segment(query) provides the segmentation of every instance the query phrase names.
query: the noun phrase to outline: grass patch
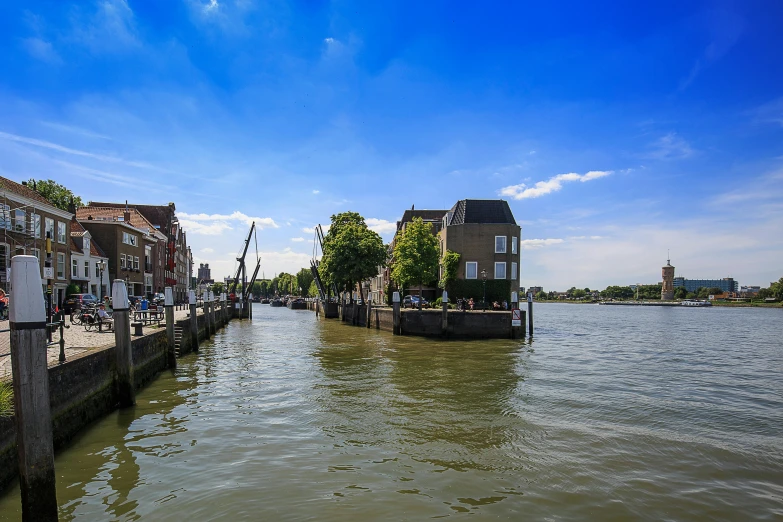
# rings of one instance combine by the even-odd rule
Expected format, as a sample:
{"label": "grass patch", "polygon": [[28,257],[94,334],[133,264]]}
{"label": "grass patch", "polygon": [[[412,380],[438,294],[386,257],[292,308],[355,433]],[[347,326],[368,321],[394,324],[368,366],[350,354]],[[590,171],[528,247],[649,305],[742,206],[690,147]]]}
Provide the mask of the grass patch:
{"label": "grass patch", "polygon": [[0,381],[0,417],[8,417],[13,415],[13,391],[11,383],[3,381]]}

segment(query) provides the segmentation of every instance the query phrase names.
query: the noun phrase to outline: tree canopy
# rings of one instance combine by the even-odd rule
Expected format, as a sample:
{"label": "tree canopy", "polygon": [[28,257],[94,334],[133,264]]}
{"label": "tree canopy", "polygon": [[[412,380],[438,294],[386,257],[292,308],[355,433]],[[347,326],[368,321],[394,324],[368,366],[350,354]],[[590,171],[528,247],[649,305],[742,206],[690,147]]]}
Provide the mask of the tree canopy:
{"label": "tree canopy", "polygon": [[414,218],[412,222],[408,223],[403,233],[397,238],[393,254],[394,263],[392,268],[391,277],[403,287],[407,285],[417,284],[420,288],[425,283],[429,283],[436,280],[439,261],[438,243],[437,238],[433,235],[431,223],[424,223],[421,218]]}
{"label": "tree canopy", "polygon": [[363,217],[355,212],[345,212],[331,216],[331,226],[324,239],[322,260],[318,270],[326,284],[334,283],[338,288],[348,291],[353,299],[352,291],[355,284],[377,275],[379,266],[385,266],[387,254],[381,237],[375,232],[368,228]]}
{"label": "tree canopy", "polygon": [[82,200],[66,187],[52,180],[36,180],[31,177],[28,181],[27,186],[37,192],[55,206],[60,209],[65,211],[69,211],[69,206],[72,201],[76,208],[83,206]]}
{"label": "tree canopy", "polygon": [[461,254],[448,250],[444,254],[441,263],[443,266],[443,271],[441,279],[438,286],[445,290],[449,290],[451,283],[457,279],[457,275]]}

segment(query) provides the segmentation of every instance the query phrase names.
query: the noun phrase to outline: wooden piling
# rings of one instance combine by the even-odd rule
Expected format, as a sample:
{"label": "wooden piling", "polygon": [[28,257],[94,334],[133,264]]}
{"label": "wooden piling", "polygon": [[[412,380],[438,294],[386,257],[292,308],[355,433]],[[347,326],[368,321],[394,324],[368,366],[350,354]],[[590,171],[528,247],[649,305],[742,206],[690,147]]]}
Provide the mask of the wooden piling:
{"label": "wooden piling", "polygon": [[371,327],[372,309],[371,303],[369,299],[369,295],[368,294],[368,299],[366,303],[366,312],[367,310],[366,319],[366,327],[369,328]]}
{"label": "wooden piling", "polygon": [[448,335],[448,293],[444,290],[442,297],[442,335],[447,338]]}
{"label": "wooden piling", "polygon": [[117,279],[113,282],[112,297],[113,311],[112,316],[114,327],[117,376],[117,387],[119,407],[128,407],[135,404],[135,387],[131,344],[130,327],[129,304],[126,283],[121,279]]}
{"label": "wooden piling", "polygon": [[9,319],[13,385],[18,461],[22,502],[22,520],[27,521],[58,521],[58,511],[56,493],[51,411],[48,382],[46,309],[42,291],[42,283],[38,257],[21,255],[11,258],[11,278],[13,298],[10,302]]}
{"label": "wooden piling", "polygon": [[189,293],[190,321],[191,343],[192,349],[194,352],[198,352],[198,326],[197,317],[196,296],[194,290],[190,290]]}
{"label": "wooden piling", "polygon": [[393,335],[401,335],[400,316],[400,296],[399,292],[393,292]]}
{"label": "wooden piling", "polygon": [[167,339],[167,366],[172,369],[176,369],[177,365],[175,346],[174,319],[174,306],[173,291],[171,287],[165,287],[164,292],[164,304]]}
{"label": "wooden piling", "polygon": [[216,316],[216,306],[214,293],[210,290],[209,294],[210,296],[210,321],[212,329],[212,334],[213,336],[217,333]]}
{"label": "wooden piling", "polygon": [[527,296],[528,306],[528,324],[529,334],[532,338],[533,334],[533,294],[529,292]]}

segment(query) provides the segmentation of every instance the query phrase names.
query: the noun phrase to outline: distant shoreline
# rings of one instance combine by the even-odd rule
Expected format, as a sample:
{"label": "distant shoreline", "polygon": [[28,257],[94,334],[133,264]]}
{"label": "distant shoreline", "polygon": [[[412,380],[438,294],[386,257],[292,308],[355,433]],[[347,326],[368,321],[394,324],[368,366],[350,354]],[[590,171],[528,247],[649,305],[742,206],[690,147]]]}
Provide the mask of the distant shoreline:
{"label": "distant shoreline", "polygon": [[[715,307],[725,307],[748,308],[754,307],[761,308],[783,308],[783,302],[769,303],[750,303],[744,302],[740,303],[732,302],[728,302],[712,301],[711,304]],[[600,303],[597,301],[572,301],[538,300],[533,303],[548,304],[558,304],[581,305],[594,305]],[[633,300],[629,300],[625,301],[614,301],[617,302],[624,302],[633,303]],[[654,303],[659,301],[649,301]]]}

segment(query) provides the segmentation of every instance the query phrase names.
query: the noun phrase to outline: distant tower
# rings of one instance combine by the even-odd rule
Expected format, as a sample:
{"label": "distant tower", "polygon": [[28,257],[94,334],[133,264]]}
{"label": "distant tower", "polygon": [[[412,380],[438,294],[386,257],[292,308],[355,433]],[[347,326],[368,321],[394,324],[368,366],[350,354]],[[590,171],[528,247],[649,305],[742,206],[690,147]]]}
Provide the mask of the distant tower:
{"label": "distant tower", "polygon": [[670,264],[670,259],[667,259],[667,265],[662,267],[662,274],[663,282],[661,294],[661,300],[674,300],[674,287],[673,283],[675,271],[675,267]]}

